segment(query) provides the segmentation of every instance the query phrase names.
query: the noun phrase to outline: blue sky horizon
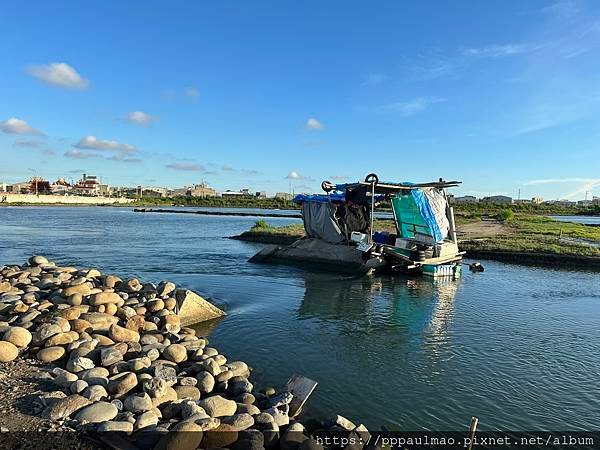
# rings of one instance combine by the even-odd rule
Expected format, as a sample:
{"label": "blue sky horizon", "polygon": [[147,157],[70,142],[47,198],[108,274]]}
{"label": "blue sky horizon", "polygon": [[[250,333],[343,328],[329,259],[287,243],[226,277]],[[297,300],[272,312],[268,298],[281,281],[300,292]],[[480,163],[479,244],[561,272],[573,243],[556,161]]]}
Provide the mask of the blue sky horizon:
{"label": "blue sky horizon", "polygon": [[503,195],[577,200],[600,195],[600,164],[598,148],[600,105],[600,3],[582,0],[481,2],[471,1],[288,2],[266,1],[246,2],[136,1],[125,2],[29,1],[6,3],[0,13],[3,62],[0,74],[0,182],[21,182],[36,174],[48,179],[78,179],[83,172],[97,175],[110,185],[179,186],[204,181],[218,190],[248,188],[252,190],[320,192],[320,181],[357,181],[372,171],[388,181],[431,181],[440,177],[464,181],[456,195]]}

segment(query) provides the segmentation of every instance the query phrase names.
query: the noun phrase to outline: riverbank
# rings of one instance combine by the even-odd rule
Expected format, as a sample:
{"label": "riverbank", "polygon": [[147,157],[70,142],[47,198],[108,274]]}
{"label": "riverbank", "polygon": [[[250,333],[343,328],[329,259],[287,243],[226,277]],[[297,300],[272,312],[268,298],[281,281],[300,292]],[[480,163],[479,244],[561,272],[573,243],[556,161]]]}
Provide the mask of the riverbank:
{"label": "riverbank", "polygon": [[57,195],[15,194],[9,193],[0,193],[0,206],[17,206],[40,205],[54,205],[83,206],[110,205],[125,205],[133,203],[133,199],[118,197],[88,196],[81,196],[73,195],[69,196]]}
{"label": "riverbank", "polygon": [[[600,242],[600,228],[569,222],[560,222],[543,216],[517,215],[506,220],[458,217],[457,224],[460,249],[468,252],[466,256],[481,259],[489,259],[527,264],[535,264],[565,268],[576,267],[581,268],[600,269],[600,248],[595,244]],[[252,229],[231,238],[245,241],[279,245],[287,245],[304,236],[303,224],[295,224],[282,227],[274,227],[263,221],[259,221]],[[375,221],[375,229],[379,231],[394,231],[393,221]]]}
{"label": "riverbank", "polygon": [[232,449],[293,448],[306,441],[303,448],[314,448],[312,435],[332,427],[345,433],[367,431],[338,415],[329,423],[303,423],[294,418],[294,413],[301,408],[302,397],[294,395],[285,388],[279,393],[269,386],[258,392],[251,381],[252,368],[242,361],[231,361],[186,324],[186,304],[196,304],[213,312],[201,297],[168,281],[155,284],[103,274],[99,270],[59,266],[37,255],[25,265],[0,266],[0,382],[5,394],[0,401],[2,411],[11,415],[0,418],[1,427],[10,431],[36,430],[71,431],[67,436],[86,436],[124,448],[180,448],[185,449],[227,447]]}

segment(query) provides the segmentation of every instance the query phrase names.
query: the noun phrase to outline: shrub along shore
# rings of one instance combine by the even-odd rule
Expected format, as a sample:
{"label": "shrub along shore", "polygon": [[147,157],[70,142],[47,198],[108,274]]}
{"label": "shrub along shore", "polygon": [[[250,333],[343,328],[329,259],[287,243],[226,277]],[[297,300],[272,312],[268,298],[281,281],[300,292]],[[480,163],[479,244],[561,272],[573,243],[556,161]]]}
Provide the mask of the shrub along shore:
{"label": "shrub along shore", "polygon": [[[547,217],[538,215],[516,214],[509,210],[502,210],[495,216],[465,215],[456,215],[460,249],[467,252],[467,257],[498,260],[529,264],[549,265],[561,268],[580,267],[594,269],[600,268],[600,227],[588,226],[581,224],[557,221]],[[288,245],[306,234],[301,223],[278,227],[270,226],[267,221],[261,220],[256,222],[252,229],[232,238],[246,241],[280,245]],[[374,227],[377,231],[395,232],[394,222],[390,220],[375,220]]]}
{"label": "shrub along shore", "polygon": [[33,256],[25,265],[0,266],[0,363],[2,367],[30,358],[35,359],[56,389],[43,392],[37,398],[40,413],[52,431],[80,431],[96,437],[116,448],[196,449],[201,448],[260,449],[268,448],[301,449],[323,449],[313,436],[324,430],[364,435],[366,428],[339,416],[326,423],[302,423],[290,414],[291,393],[270,388],[257,393],[251,381],[251,368],[244,361],[231,361],[192,329],[181,325],[178,307],[197,294],[181,289],[167,281],[155,284],[103,274],[97,270],[58,266],[41,256]]}

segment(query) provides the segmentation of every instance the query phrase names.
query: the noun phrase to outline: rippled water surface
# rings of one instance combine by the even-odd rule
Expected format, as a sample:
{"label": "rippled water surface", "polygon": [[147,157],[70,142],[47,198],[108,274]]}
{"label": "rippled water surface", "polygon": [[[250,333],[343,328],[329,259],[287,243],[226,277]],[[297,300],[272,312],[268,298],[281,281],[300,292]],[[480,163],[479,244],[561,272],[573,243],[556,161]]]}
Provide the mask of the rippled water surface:
{"label": "rippled water surface", "polygon": [[[472,415],[479,416],[481,429],[597,429],[600,416],[600,280],[598,273],[543,269],[484,261],[485,273],[472,274],[465,270],[462,281],[437,283],[424,279],[378,277],[352,278],[324,272],[308,272],[298,268],[252,264],[246,260],[262,246],[223,238],[247,230],[257,218],[135,213],[130,208],[0,207],[0,264],[21,263],[34,252],[46,255],[60,264],[95,267],[106,273],[138,277],[149,282],[169,279],[209,297],[228,310],[229,315],[213,328],[210,341],[232,359],[243,359],[254,367],[257,384],[281,385],[295,372],[320,381],[305,413],[318,417],[341,413],[375,428],[384,425],[391,429],[466,429]],[[298,220],[274,218],[268,222],[283,225]]]}

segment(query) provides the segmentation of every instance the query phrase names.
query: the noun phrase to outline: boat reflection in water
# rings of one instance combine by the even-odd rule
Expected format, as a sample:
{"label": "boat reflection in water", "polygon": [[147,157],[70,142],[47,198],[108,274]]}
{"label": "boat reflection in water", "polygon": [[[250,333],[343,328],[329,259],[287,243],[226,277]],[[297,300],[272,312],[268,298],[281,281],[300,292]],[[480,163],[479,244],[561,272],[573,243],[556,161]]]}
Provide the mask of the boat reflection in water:
{"label": "boat reflection in water", "polygon": [[319,319],[327,321],[338,321],[341,328],[348,334],[376,333],[384,330],[402,333],[424,332],[429,335],[443,334],[446,324],[451,318],[453,310],[453,303],[460,281],[449,279],[438,279],[434,280],[404,277],[390,276],[338,279],[311,277],[308,273],[305,279],[305,292],[298,313],[300,319]]}
{"label": "boat reflection in water", "polygon": [[[453,280],[436,280],[398,276],[350,278],[343,279],[306,275],[304,296],[298,310],[298,319],[304,322],[298,339],[311,351],[304,350],[302,354],[306,375],[311,374],[313,365],[320,363],[320,370],[314,374],[321,383],[317,391],[318,402],[314,402],[316,416],[335,405],[341,413],[345,412],[352,418],[353,412],[364,409],[364,403],[381,405],[382,409],[371,416],[379,419],[369,424],[376,427],[383,425],[397,427],[399,423],[404,424],[409,410],[414,410],[415,398],[423,394],[416,391],[415,386],[425,390],[439,379],[453,357],[451,343],[452,337],[451,326],[455,308],[454,299],[461,282]],[[394,404],[390,403],[390,393],[394,392]],[[323,365],[323,357],[329,362]]]}

